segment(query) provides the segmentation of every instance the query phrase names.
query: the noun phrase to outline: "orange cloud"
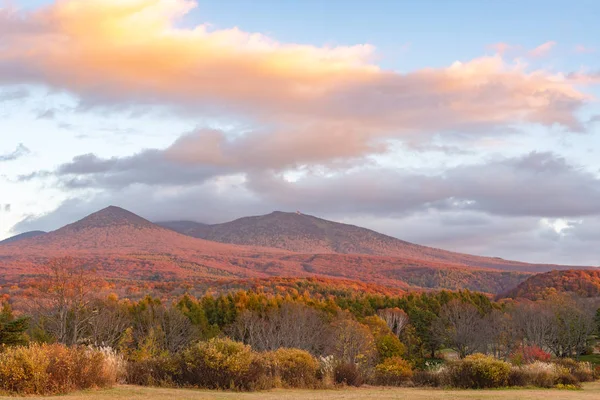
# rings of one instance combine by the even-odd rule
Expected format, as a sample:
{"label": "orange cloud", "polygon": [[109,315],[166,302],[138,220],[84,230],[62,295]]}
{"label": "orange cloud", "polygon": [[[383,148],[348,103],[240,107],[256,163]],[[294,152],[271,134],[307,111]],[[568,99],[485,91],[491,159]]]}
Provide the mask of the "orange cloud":
{"label": "orange cloud", "polygon": [[553,41],[548,41],[538,46],[529,52],[530,57],[541,57],[545,56],[555,47],[557,43]]}
{"label": "orange cloud", "polygon": [[[420,70],[404,74],[383,70],[373,63],[374,48],[369,45],[327,47],[282,43],[260,33],[249,33],[236,29],[210,30],[205,24],[187,30],[176,25],[177,20],[196,6],[195,2],[187,0],[59,0],[53,5],[28,14],[0,13],[0,26],[11,24],[11,29],[0,33],[0,81],[35,82],[70,91],[88,102],[154,102],[184,106],[194,110],[211,108],[244,114],[276,125],[276,131],[295,133],[302,146],[307,146],[300,138],[309,137],[321,145],[329,142],[318,139],[332,130],[328,127],[351,127],[356,144],[346,143],[355,150],[373,147],[364,143],[368,138],[383,139],[405,134],[444,131],[467,131],[473,128],[529,122],[545,124],[562,124],[575,129],[579,127],[574,112],[588,98],[562,76],[542,71],[528,72],[523,66],[506,64],[500,55],[455,63],[448,68]],[[549,50],[555,43],[550,42],[540,47]]]}
{"label": "orange cloud", "polygon": [[514,48],[515,47],[507,43],[501,42],[486,46],[490,49],[494,50],[497,54],[502,55],[512,48]]}

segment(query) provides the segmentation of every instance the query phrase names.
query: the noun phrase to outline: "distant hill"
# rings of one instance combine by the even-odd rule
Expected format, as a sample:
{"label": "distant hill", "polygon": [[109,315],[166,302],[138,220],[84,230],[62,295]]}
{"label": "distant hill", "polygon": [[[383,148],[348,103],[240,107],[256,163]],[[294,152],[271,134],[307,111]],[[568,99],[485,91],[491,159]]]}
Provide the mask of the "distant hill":
{"label": "distant hill", "polygon": [[526,298],[532,300],[540,299],[552,293],[571,293],[586,297],[600,297],[600,269],[584,269],[586,270],[572,269],[574,270],[553,271],[532,276],[513,289],[501,296],[509,298]]}
{"label": "distant hill", "polygon": [[[338,240],[330,243],[323,239],[321,247],[296,247],[297,251],[314,250],[308,253],[296,252],[274,247],[262,247],[273,243],[265,239],[270,237],[258,230],[258,243],[250,245],[222,243],[183,235],[155,224],[130,212],[117,207],[108,207],[81,220],[50,233],[0,246],[0,280],[5,282],[25,276],[36,277],[50,258],[62,256],[71,256],[82,262],[93,266],[106,278],[121,280],[140,280],[160,282],[173,282],[203,279],[235,281],[241,279],[300,278],[314,277],[333,281],[356,281],[400,290],[431,289],[468,289],[493,293],[505,292],[530,276],[529,270],[547,267],[516,263],[509,264],[514,270],[522,267],[523,271],[502,271],[487,266],[503,266],[492,259],[470,256],[462,259],[451,253],[410,244],[360,228],[331,222],[312,217],[286,214],[275,214],[278,221],[291,219],[293,229],[308,220],[327,231],[327,237],[332,236]],[[281,222],[266,225],[263,232],[278,229],[284,241],[292,228]],[[394,254],[391,249],[399,243],[405,246],[405,256],[396,256],[352,253],[361,251]],[[190,224],[180,222],[170,226],[190,228]],[[349,254],[325,252],[329,248],[334,248]],[[307,230],[306,243],[316,243]],[[473,265],[464,264],[460,260],[471,260]],[[244,236],[252,233],[242,229]],[[483,260],[478,266],[475,260]],[[366,240],[362,246],[359,240]]]}
{"label": "distant hill", "polygon": [[484,257],[458,253],[414,244],[361,227],[330,221],[312,216],[298,213],[274,212],[267,215],[241,218],[227,223],[209,225],[186,221],[157,223],[160,225],[186,235],[207,240],[232,244],[278,248],[299,253],[312,254],[357,254],[392,257],[398,257],[440,263],[458,264],[471,267],[526,272],[543,272],[555,269],[568,269],[574,267],[540,264],[530,264],[493,257]]}
{"label": "distant hill", "polygon": [[39,236],[44,235],[47,233],[43,231],[29,231],[31,232],[26,232],[9,238],[4,240],[0,241],[0,245],[16,242],[25,239],[27,239]]}

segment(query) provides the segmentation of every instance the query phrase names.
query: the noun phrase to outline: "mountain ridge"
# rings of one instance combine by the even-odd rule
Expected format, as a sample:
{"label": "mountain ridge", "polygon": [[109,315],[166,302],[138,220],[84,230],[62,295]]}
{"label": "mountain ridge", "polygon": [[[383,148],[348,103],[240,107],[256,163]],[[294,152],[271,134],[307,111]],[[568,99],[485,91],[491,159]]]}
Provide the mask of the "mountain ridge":
{"label": "mountain ridge", "polygon": [[[303,254],[349,254],[409,258],[438,262],[445,262],[453,264],[462,264],[472,267],[506,270],[526,270],[532,272],[543,272],[555,269],[572,269],[578,267],[549,264],[535,264],[509,260],[497,257],[490,257],[473,255],[444,250],[412,243],[359,226],[330,221],[306,214],[276,211],[265,215],[244,217],[228,222],[210,225],[191,221],[165,222],[156,222],[159,225],[183,234],[201,239],[231,244],[277,248]],[[185,229],[177,228],[185,225]]]}
{"label": "mountain ridge", "polygon": [[[27,276],[38,276],[51,258],[69,256],[95,267],[103,277],[121,280],[141,280],[181,282],[198,279],[210,280],[265,279],[274,277],[295,278],[319,277],[329,279],[352,280],[405,290],[436,289],[466,289],[496,294],[505,292],[527,279],[534,271],[554,269],[554,266],[518,263],[484,258],[458,259],[452,253],[429,248],[433,253],[429,254],[405,252],[400,256],[326,252],[328,242],[317,238],[321,247],[308,247],[312,252],[294,252],[279,248],[223,243],[187,236],[157,225],[126,210],[115,207],[109,207],[50,233],[0,246],[0,269],[4,273],[0,280],[7,282]],[[338,229],[357,234],[367,231],[378,240],[390,240],[416,250],[425,248],[357,227],[340,224],[310,216],[293,216],[288,213],[271,213],[272,218],[296,221],[309,221],[325,228],[335,238],[356,238],[341,234]],[[352,243],[342,243],[342,251],[355,251]],[[289,227],[285,222],[276,226],[284,234]],[[313,231],[309,229],[298,234],[303,239]],[[241,233],[253,232],[253,224]],[[266,232],[271,232],[271,224],[266,224]],[[252,217],[241,221],[255,221]],[[471,260],[472,266],[464,262]]]}
{"label": "mountain ridge", "polygon": [[48,233],[44,231],[27,231],[29,232],[24,232],[0,241],[0,245],[16,242],[22,240],[31,238],[44,235]]}
{"label": "mountain ridge", "polygon": [[509,291],[498,297],[503,298],[526,298],[532,300],[537,300],[553,294],[562,293],[570,293],[585,297],[596,297],[600,296],[600,269],[571,269],[573,270],[551,271],[540,274],[533,275]]}

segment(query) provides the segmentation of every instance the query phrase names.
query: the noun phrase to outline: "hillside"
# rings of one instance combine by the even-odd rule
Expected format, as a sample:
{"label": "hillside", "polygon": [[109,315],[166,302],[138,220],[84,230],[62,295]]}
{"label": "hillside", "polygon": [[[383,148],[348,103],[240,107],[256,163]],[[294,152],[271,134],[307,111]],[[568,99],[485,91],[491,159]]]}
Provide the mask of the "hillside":
{"label": "hillside", "polygon": [[527,298],[533,300],[537,300],[553,293],[573,293],[585,297],[596,297],[600,296],[600,269],[588,269],[586,270],[576,270],[554,271],[549,272],[532,276],[520,284],[512,290],[504,294],[502,297],[515,298]]}
{"label": "hillside", "polygon": [[441,288],[454,289],[465,288],[493,293],[503,292],[517,285],[529,276],[528,272],[509,272],[444,261],[400,257],[348,254],[302,254],[272,247],[246,246],[221,243],[186,236],[156,225],[132,213],[117,207],[109,207],[79,221],[47,234],[0,246],[0,266],[4,273],[0,280],[5,282],[27,276],[33,277],[41,273],[45,264],[50,258],[68,255],[95,267],[107,278],[122,280],[140,280],[160,282],[200,279],[256,279],[276,277],[301,278],[311,277],[357,281],[405,290],[412,288]]}
{"label": "hillside", "polygon": [[43,231],[30,231],[32,232],[27,232],[8,238],[4,240],[0,241],[0,245],[16,242],[22,240],[44,235],[47,233]]}
{"label": "hillside", "polygon": [[530,264],[490,257],[485,257],[463,254],[414,244],[361,227],[330,221],[305,214],[278,212],[266,215],[241,218],[227,223],[208,225],[189,221],[163,222],[158,224],[189,236],[224,243],[252,246],[261,246],[282,249],[303,254],[358,254],[404,258],[439,263],[462,265],[470,267],[526,272],[543,272],[556,269],[568,269],[573,267],[539,264]]}

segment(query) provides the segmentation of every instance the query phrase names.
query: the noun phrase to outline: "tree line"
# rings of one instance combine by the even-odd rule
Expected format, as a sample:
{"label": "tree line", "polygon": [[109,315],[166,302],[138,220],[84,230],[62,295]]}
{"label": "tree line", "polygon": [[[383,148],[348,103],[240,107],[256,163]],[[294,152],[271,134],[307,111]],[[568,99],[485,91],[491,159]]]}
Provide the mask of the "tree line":
{"label": "tree line", "polygon": [[32,296],[19,304],[20,317],[15,317],[8,302],[4,302],[0,318],[0,345],[16,345],[28,341],[69,345],[88,344],[116,348],[134,359],[181,351],[194,342],[225,336],[244,343],[259,351],[270,351],[282,348],[299,348],[317,356],[335,355],[351,362],[377,362],[387,357],[401,356],[418,366],[431,359],[436,359],[441,349],[452,349],[461,358],[476,353],[487,353],[506,360],[521,346],[535,346],[558,357],[576,357],[589,351],[591,340],[600,328],[598,302],[594,299],[582,299],[556,294],[539,301],[493,301],[486,295],[465,290],[415,293],[399,296],[354,293],[341,295],[316,296],[308,292],[281,295],[252,290],[241,290],[217,295],[209,294],[199,297],[184,295],[173,303],[149,296],[137,301],[99,293],[100,280],[93,272],[69,258],[53,260],[48,267],[48,274]]}

